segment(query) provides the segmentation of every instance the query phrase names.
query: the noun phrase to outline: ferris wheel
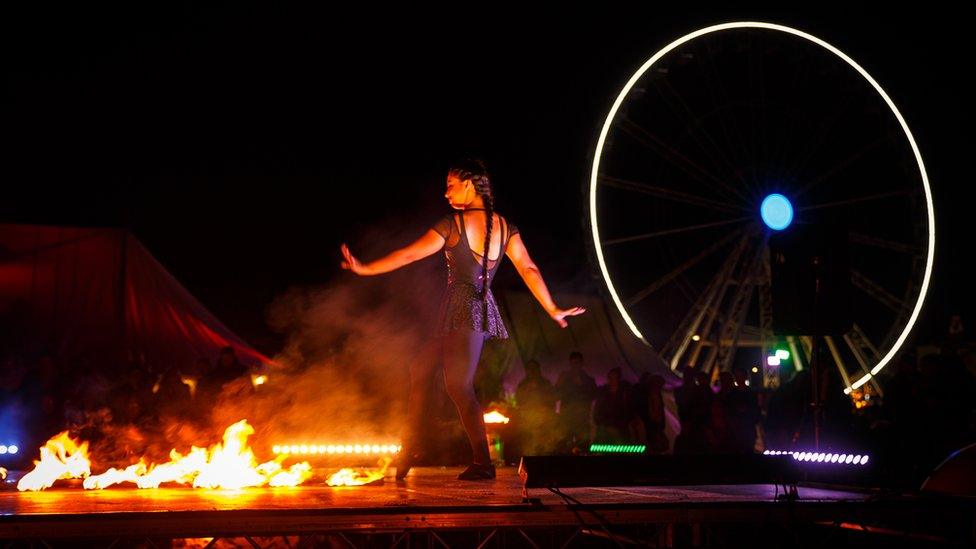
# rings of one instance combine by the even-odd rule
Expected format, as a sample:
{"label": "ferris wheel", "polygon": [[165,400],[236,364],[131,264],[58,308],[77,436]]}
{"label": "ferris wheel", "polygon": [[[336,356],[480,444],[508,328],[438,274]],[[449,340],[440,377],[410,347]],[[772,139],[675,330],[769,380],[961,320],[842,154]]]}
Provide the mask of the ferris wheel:
{"label": "ferris wheel", "polygon": [[[657,52],[636,71],[617,96],[599,135],[589,181],[589,210],[594,256],[609,294],[633,334],[656,350],[672,369],[691,367],[715,373],[738,367],[764,368],[788,356],[795,371],[808,366],[815,343],[824,343],[847,392],[882,392],[875,377],[896,355],[918,318],[932,273],[935,235],[932,197],[924,163],[908,125],[885,90],[856,61],[823,40],[793,28],[768,23],[736,22],[703,28],[679,38]],[[814,343],[812,336],[778,337],[773,333],[769,242],[770,236],[802,226],[842,220],[850,254],[852,329]]]}

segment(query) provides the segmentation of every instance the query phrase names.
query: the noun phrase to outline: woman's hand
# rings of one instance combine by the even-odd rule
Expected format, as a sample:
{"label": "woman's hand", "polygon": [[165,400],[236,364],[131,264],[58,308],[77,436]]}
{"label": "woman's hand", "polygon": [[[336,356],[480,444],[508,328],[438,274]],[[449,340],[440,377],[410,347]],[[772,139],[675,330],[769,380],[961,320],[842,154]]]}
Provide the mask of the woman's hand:
{"label": "woman's hand", "polygon": [[362,263],[355,257],[354,257],[347,246],[344,242],[341,246],[341,252],[345,260],[341,262],[341,269],[350,270],[356,274],[363,274],[364,271]]}
{"label": "woman's hand", "polygon": [[567,327],[568,324],[564,317],[579,315],[585,313],[585,308],[577,306],[569,309],[555,309],[549,312],[550,317],[563,328]]}

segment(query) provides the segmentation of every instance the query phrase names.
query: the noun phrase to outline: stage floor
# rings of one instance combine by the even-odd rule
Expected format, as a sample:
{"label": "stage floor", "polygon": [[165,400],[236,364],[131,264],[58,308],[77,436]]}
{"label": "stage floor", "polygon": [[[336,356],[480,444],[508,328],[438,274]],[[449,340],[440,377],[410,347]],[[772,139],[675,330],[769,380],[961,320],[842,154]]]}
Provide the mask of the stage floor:
{"label": "stage floor", "polygon": [[[572,504],[546,489],[530,489],[525,502],[515,467],[500,468],[495,481],[457,481],[460,468],[414,468],[405,481],[397,482],[390,476],[380,486],[329,487],[319,482],[293,488],[260,488],[229,491],[176,488],[140,490],[123,486],[99,491],[84,491],[76,481],[72,487],[61,484],[41,492],[18,492],[9,479],[0,492],[0,539],[49,539],[142,536],[181,537],[305,534],[316,532],[384,532],[432,529],[557,528],[579,525],[582,514],[597,510],[602,519],[614,524],[676,524],[802,522],[808,524],[854,519],[863,522],[882,517],[918,521],[946,507],[906,497],[878,498],[879,494],[861,490],[799,486],[799,499],[791,502],[778,501],[775,496],[783,491],[771,485],[710,485],[671,487],[613,487],[567,488],[561,490],[584,506]],[[595,521],[592,514],[581,519]]]}
{"label": "stage floor", "polygon": [[[290,488],[254,488],[238,490],[197,490],[179,487],[144,490],[122,485],[103,490],[82,490],[78,482],[60,481],[53,488],[39,492],[19,492],[11,482],[0,493],[0,515],[69,514],[176,511],[291,510],[314,510],[405,507],[425,508],[523,506],[531,509],[531,504],[522,502],[522,488],[514,467],[500,468],[494,481],[460,481],[455,478],[462,468],[413,468],[405,481],[397,482],[389,475],[380,486],[332,487],[319,483]],[[599,505],[632,505],[694,503],[773,502],[777,491],[773,485],[729,485],[723,486],[567,488],[563,492],[584,503]],[[809,502],[849,502],[866,500],[871,494],[847,490],[800,487],[800,499]],[[544,505],[561,505],[565,501],[546,489],[530,489],[527,494]]]}

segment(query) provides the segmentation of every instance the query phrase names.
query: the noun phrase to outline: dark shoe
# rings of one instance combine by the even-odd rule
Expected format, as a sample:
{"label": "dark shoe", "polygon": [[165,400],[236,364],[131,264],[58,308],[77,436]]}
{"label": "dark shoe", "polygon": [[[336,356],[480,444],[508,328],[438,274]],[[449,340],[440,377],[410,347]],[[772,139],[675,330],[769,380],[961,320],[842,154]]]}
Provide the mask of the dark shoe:
{"label": "dark shoe", "polygon": [[466,470],[459,474],[457,478],[460,480],[486,480],[495,479],[496,475],[495,467],[490,464],[486,465],[480,464],[471,464]]}
{"label": "dark shoe", "polygon": [[419,456],[415,454],[402,450],[400,451],[393,463],[396,470],[395,476],[395,480],[403,480],[406,476],[412,466],[416,461]]}

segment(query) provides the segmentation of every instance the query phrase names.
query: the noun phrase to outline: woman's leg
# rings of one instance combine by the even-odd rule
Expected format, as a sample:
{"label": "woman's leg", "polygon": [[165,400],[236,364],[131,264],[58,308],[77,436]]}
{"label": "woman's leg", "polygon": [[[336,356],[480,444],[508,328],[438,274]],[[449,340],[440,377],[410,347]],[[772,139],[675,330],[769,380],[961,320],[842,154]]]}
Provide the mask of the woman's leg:
{"label": "woman's leg", "polygon": [[456,406],[472,450],[474,464],[489,465],[490,461],[482,409],[477,401],[473,385],[473,381],[485,338],[485,333],[472,330],[458,330],[444,337],[443,355],[446,390]]}
{"label": "woman's leg", "polygon": [[441,369],[442,362],[441,355],[441,340],[437,338],[429,338],[409,366],[409,373],[410,387],[408,395],[406,421],[403,431],[403,446],[402,451],[413,453],[419,451],[419,438],[423,430],[423,425],[427,416],[429,405],[434,388],[434,377]]}

